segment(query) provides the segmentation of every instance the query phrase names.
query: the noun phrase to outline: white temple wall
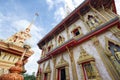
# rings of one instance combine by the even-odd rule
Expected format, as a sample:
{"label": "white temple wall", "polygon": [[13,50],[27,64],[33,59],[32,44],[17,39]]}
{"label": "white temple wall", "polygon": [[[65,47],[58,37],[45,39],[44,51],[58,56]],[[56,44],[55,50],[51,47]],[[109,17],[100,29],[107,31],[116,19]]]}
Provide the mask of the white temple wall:
{"label": "white temple wall", "polygon": [[95,59],[97,68],[103,80],[111,80],[111,78],[108,73],[105,66],[102,61],[99,55],[99,54],[91,41],[89,41],[85,43],[83,47],[86,51],[88,54],[92,55]]}
{"label": "white temple wall", "polygon": [[53,75],[54,77],[53,71],[54,67],[53,64],[54,66],[52,59],[50,59],[50,63],[51,75],[49,76],[51,76],[50,80],[53,80]]}
{"label": "white temple wall", "polygon": [[69,70],[70,80],[73,80],[73,76],[70,76],[74,74],[72,72],[71,61],[69,55],[69,54],[70,53],[67,52],[63,53],[63,55],[64,59],[68,62],[69,66]]}
{"label": "white temple wall", "polygon": [[87,34],[88,32],[87,28],[83,22],[83,21],[79,19],[79,20],[75,22],[76,25],[81,27],[81,30],[83,34]]}
{"label": "white temple wall", "polygon": [[[74,52],[73,56],[75,60],[76,70],[78,78],[78,80],[81,80],[81,76],[79,75],[81,75],[80,71],[80,67],[77,62],[79,58],[80,54],[80,46],[82,46],[87,53],[91,55],[95,58],[96,65],[99,73],[102,78],[102,80],[112,80],[106,69],[105,65],[103,63],[102,59],[101,59],[99,54],[94,45],[92,42],[93,41],[87,40],[89,41],[83,42],[83,43],[78,45],[78,46],[73,47],[73,54]],[[84,35],[88,33],[88,29],[87,28],[83,22],[83,21],[79,19],[80,20],[78,20],[74,23],[68,27],[69,32],[67,33],[70,35],[70,39],[73,38],[73,34],[71,32],[73,29],[79,26],[81,27],[81,30],[83,34]],[[120,42],[113,34],[112,32],[108,31],[104,32],[104,33],[97,36],[97,37],[100,42],[100,43],[105,50],[106,50],[105,36],[109,38],[118,42]],[[61,58],[61,55],[63,55],[63,57],[69,64],[69,70],[70,80],[73,80],[73,76],[70,76],[74,74],[72,71],[71,63],[70,59],[69,54],[67,51],[63,53],[56,56],[56,63],[57,65]],[[63,31],[59,34],[56,36],[56,40],[55,40],[55,38],[54,37],[51,41],[50,40],[48,44],[47,44],[43,46],[47,48],[46,46],[52,41],[53,46],[54,45],[53,49],[57,47],[58,42],[56,41],[58,37],[60,35],[64,37],[66,42],[68,39],[66,31],[65,30]],[[87,17],[87,15],[98,15],[99,18],[103,21],[105,21],[102,17],[95,13],[91,11],[87,12],[84,17],[86,21]],[[54,68],[52,60],[50,58],[50,62],[51,76],[51,80],[54,78],[52,77],[56,75],[53,74],[53,70]],[[42,67],[44,70],[45,70],[48,64],[49,60],[45,62],[45,64],[44,68],[43,67],[43,63],[39,66]],[[106,18],[111,18],[107,15],[105,14],[104,15],[108,17]],[[101,11],[102,15],[104,12]]]}
{"label": "white temple wall", "polygon": [[[63,55],[64,60],[68,62],[69,66],[69,70],[70,80],[73,80],[73,76],[70,75],[73,75],[72,70],[70,58],[68,52],[65,52],[61,54],[56,57],[56,63],[57,65],[60,60],[62,55]],[[51,80],[52,80],[52,79],[51,78]]]}
{"label": "white temple wall", "polygon": [[70,27],[68,27],[68,31],[69,29],[68,33],[70,36],[70,40],[73,36],[73,34],[71,32],[73,28],[73,25],[70,25]]}
{"label": "white temple wall", "polygon": [[45,63],[44,68],[44,72],[46,69],[49,61],[48,59]]}
{"label": "white temple wall", "polygon": [[81,76],[79,75],[81,75],[80,71],[80,67],[77,63],[78,60],[80,55],[80,46],[77,46],[73,48],[73,55],[75,62],[77,75],[78,76],[78,80],[82,79],[81,78]]}
{"label": "white temple wall", "polygon": [[66,42],[68,40],[67,36],[67,32],[65,30],[61,32],[61,36],[62,34],[65,39]]}
{"label": "white temple wall", "polygon": [[[78,20],[74,23],[68,27],[70,38],[73,38],[73,34],[71,32],[73,29],[78,27],[79,26],[80,26],[82,33],[85,34],[88,32],[82,20],[78,19],[80,20]],[[75,25],[76,25],[76,26],[75,27]],[[80,31],[80,33],[81,33],[81,32]]]}
{"label": "white temple wall", "polygon": [[[85,50],[88,54],[92,55],[95,59],[97,68],[103,80],[111,80],[111,79],[102,61],[100,57],[99,58],[99,53],[97,52],[95,47],[94,46],[91,41],[88,41],[81,44],[81,45]],[[79,74],[81,75],[80,70],[80,67],[77,63],[80,53],[80,45],[79,45],[73,49],[74,57],[76,66],[77,74]],[[78,75],[78,80],[80,80],[80,77],[82,77]]]}
{"label": "white temple wall", "polygon": [[53,46],[53,50],[56,46],[56,41],[54,37],[52,40]]}
{"label": "white temple wall", "polygon": [[56,57],[56,64],[58,64],[59,60],[60,62],[61,57],[62,56],[58,55]]}
{"label": "white temple wall", "polygon": [[117,42],[120,42],[118,39],[118,38],[115,37],[112,32],[108,31],[104,32],[106,33],[100,35],[99,37],[98,35],[98,38],[103,48],[106,49],[105,36],[108,38],[113,40]]}

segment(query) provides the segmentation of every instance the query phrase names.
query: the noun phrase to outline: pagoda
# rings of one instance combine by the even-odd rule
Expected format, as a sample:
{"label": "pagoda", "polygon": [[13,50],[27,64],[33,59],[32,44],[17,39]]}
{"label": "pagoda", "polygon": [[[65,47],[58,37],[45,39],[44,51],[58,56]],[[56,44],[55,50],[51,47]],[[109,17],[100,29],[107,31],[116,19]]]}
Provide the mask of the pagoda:
{"label": "pagoda", "polygon": [[[29,26],[24,30],[16,33],[10,37],[6,40],[4,41],[5,40],[0,40],[0,75],[9,73],[9,69],[17,63],[21,58],[22,57],[23,66],[27,63],[29,57],[34,54],[34,53],[30,48],[26,50],[25,45],[26,47],[25,41],[31,37],[30,32],[31,27],[33,23],[38,15],[36,12],[35,16],[36,15],[33,19]],[[27,71],[25,70],[24,70],[23,73]],[[24,53],[25,51],[25,55]]]}

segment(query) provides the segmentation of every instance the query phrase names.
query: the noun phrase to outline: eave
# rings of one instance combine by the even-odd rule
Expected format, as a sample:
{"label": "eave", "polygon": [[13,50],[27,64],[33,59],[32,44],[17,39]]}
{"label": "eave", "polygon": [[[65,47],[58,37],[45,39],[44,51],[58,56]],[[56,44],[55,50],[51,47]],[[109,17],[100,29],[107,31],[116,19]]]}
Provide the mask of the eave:
{"label": "eave", "polygon": [[[8,52],[8,53],[20,56],[23,54],[24,50],[24,48],[18,46],[13,44],[4,42],[5,41],[0,41],[0,50],[3,51]],[[34,52],[29,50],[25,55],[25,57],[26,59],[30,57]]]}

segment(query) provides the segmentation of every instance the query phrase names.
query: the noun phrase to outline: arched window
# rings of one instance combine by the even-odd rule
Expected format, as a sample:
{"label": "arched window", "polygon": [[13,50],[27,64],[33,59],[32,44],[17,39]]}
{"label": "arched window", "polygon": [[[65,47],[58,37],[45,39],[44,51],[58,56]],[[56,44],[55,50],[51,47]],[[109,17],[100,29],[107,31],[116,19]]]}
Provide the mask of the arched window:
{"label": "arched window", "polygon": [[101,21],[97,16],[92,15],[88,15],[87,18],[87,23],[89,26],[91,30],[93,30],[98,26],[100,26],[98,25],[102,22]]}
{"label": "arched window", "polygon": [[86,53],[86,52],[81,46],[80,58],[79,56],[78,63],[79,64],[81,71],[81,79],[84,80],[101,80],[101,78],[98,71],[96,66],[95,63],[95,59],[93,58],[94,57]]}
{"label": "arched window", "polygon": [[58,38],[58,45],[62,45],[60,44],[64,43],[65,39],[62,35],[59,35]]}
{"label": "arched window", "polygon": [[53,43],[51,41],[48,45],[47,50],[48,48],[48,52],[52,50],[53,48]]}
{"label": "arched window", "polygon": [[81,27],[79,25],[78,27],[75,25],[71,32],[75,38],[75,36],[79,36],[82,35]]}
{"label": "arched window", "polygon": [[107,54],[110,60],[113,64],[119,75],[120,75],[120,44],[117,42],[106,37],[105,36],[106,42],[106,44],[108,53]]}

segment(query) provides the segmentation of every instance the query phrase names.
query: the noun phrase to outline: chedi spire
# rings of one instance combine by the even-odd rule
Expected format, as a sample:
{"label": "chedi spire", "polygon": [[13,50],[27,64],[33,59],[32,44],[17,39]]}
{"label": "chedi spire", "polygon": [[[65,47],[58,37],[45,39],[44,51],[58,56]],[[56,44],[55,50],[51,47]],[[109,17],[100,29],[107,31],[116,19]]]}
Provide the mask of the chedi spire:
{"label": "chedi spire", "polygon": [[19,46],[23,47],[24,43],[27,39],[31,37],[30,32],[31,27],[35,20],[38,15],[38,13],[36,13],[35,16],[29,25],[25,30],[18,32],[17,33],[13,35],[5,41],[7,41],[7,42],[15,44]]}

